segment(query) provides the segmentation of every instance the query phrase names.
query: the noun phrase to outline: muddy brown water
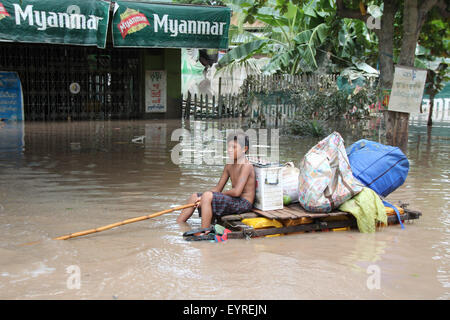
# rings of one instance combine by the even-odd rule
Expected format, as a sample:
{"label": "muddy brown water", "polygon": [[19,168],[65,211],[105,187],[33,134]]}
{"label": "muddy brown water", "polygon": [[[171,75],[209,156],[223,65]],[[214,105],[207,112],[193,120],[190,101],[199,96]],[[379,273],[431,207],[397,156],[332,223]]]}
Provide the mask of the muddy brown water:
{"label": "muddy brown water", "polygon": [[[357,231],[296,234],[278,237],[231,240],[224,243],[200,242],[185,242],[181,236],[182,232],[201,225],[197,212],[186,224],[176,224],[177,212],[103,232],[65,241],[50,240],[54,237],[111,223],[181,205],[192,192],[205,190],[215,185],[221,174],[222,166],[202,164],[174,164],[170,155],[180,141],[170,141],[173,130],[183,127],[192,129],[194,123],[156,121],[103,121],[47,123],[26,123],[21,127],[3,126],[0,131],[0,299],[446,299],[450,298],[449,263],[449,174],[450,128],[448,123],[437,123],[429,133],[424,123],[411,124],[407,154],[411,167],[406,183],[387,198],[394,201],[402,200],[423,213],[422,217],[402,230],[398,225],[386,228],[374,234],[362,234]],[[291,138],[281,135],[279,150],[280,161],[293,161],[297,164],[308,149],[318,142],[316,138]],[[347,146],[362,137],[377,139],[378,131],[372,125],[363,130],[350,125],[341,131]],[[211,126],[223,132],[224,128],[242,127],[241,121],[196,121],[199,127]],[[24,243],[37,240],[42,242],[34,245],[19,246]],[[146,135],[144,140],[132,140]]]}

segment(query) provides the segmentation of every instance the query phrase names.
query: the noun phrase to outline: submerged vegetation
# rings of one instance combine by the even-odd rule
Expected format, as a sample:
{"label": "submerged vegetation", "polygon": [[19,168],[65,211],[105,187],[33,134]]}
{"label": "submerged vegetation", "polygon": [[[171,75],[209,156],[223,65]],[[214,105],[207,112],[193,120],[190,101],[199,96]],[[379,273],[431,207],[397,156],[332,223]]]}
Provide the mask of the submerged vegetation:
{"label": "submerged vegetation", "polygon": [[345,119],[363,119],[369,115],[369,105],[376,101],[375,90],[370,90],[365,88],[357,87],[353,93],[349,94],[334,87],[334,88],[317,92],[317,93],[310,95],[304,92],[296,95],[299,99],[300,107],[292,119],[288,120],[286,130],[289,134],[314,136],[319,137],[327,135],[332,129],[328,126],[328,122]]}
{"label": "submerged vegetation", "polygon": [[[331,130],[328,123],[348,119],[359,120],[367,118],[370,112],[370,107],[374,105],[377,100],[375,86],[358,86],[353,90],[340,89],[334,81],[320,79],[313,87],[307,82],[303,82],[279,87],[275,90],[262,86],[247,86],[245,83],[241,89],[241,94],[247,97],[246,101],[249,106],[246,113],[250,115],[248,122],[249,126],[267,127],[269,118],[275,119],[275,127],[284,122],[284,133],[305,136],[314,136],[318,137],[326,135]],[[275,106],[287,106],[296,112],[285,114],[280,111],[283,107],[272,107]],[[251,77],[250,81],[254,83],[258,80]],[[267,106],[270,111],[263,112]],[[285,121],[281,121],[284,116]]]}

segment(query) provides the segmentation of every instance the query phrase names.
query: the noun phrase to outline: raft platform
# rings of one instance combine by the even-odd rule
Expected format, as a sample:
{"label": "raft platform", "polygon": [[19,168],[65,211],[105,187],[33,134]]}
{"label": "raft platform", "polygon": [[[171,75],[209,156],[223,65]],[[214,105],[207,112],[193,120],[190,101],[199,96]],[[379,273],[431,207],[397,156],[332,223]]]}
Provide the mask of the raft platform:
{"label": "raft platform", "polygon": [[[333,211],[329,213],[314,213],[305,211],[297,202],[284,207],[283,209],[266,211],[259,210],[254,208],[249,212],[238,214],[224,216],[216,219],[217,223],[232,231],[228,234],[228,239],[238,239],[277,235],[298,232],[333,231],[342,231],[357,228],[357,222],[355,217],[350,213],[339,211]],[[242,220],[252,218],[257,218],[262,217],[280,222],[278,225],[284,225],[280,227],[255,228],[242,222]],[[402,203],[396,206],[400,209],[400,219],[404,222],[418,219],[423,214],[418,211],[407,209],[408,204]],[[392,212],[388,214],[388,225],[397,224],[399,223],[397,215]]]}

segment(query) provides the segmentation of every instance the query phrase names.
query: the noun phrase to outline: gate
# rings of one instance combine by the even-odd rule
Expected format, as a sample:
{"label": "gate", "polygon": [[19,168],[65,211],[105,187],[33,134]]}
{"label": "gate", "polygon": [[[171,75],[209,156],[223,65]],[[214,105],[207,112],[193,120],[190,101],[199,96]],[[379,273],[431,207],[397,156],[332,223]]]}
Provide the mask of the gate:
{"label": "gate", "polygon": [[94,47],[9,43],[2,43],[0,47],[0,71],[17,71],[21,80],[23,91],[25,119],[50,121],[59,120],[127,119],[138,118],[142,113],[139,108],[140,104],[140,64],[139,51],[135,49],[99,49]]}

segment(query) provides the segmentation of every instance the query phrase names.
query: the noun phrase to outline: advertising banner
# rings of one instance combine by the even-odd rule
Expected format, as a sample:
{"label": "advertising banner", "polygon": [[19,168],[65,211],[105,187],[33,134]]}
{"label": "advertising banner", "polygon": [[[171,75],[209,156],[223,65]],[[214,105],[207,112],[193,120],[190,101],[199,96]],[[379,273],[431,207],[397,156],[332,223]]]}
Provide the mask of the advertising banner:
{"label": "advertising banner", "polygon": [[0,41],[7,41],[41,43],[69,44],[74,45],[96,46],[100,48],[105,48],[108,26],[109,12],[110,2],[97,0],[7,0],[0,0]]}
{"label": "advertising banner", "polygon": [[228,7],[214,7],[164,4],[141,3],[121,1],[116,1],[115,5],[112,27],[113,41],[114,47],[149,47],[172,48],[205,48],[228,49],[228,32],[230,23],[231,11]]}

